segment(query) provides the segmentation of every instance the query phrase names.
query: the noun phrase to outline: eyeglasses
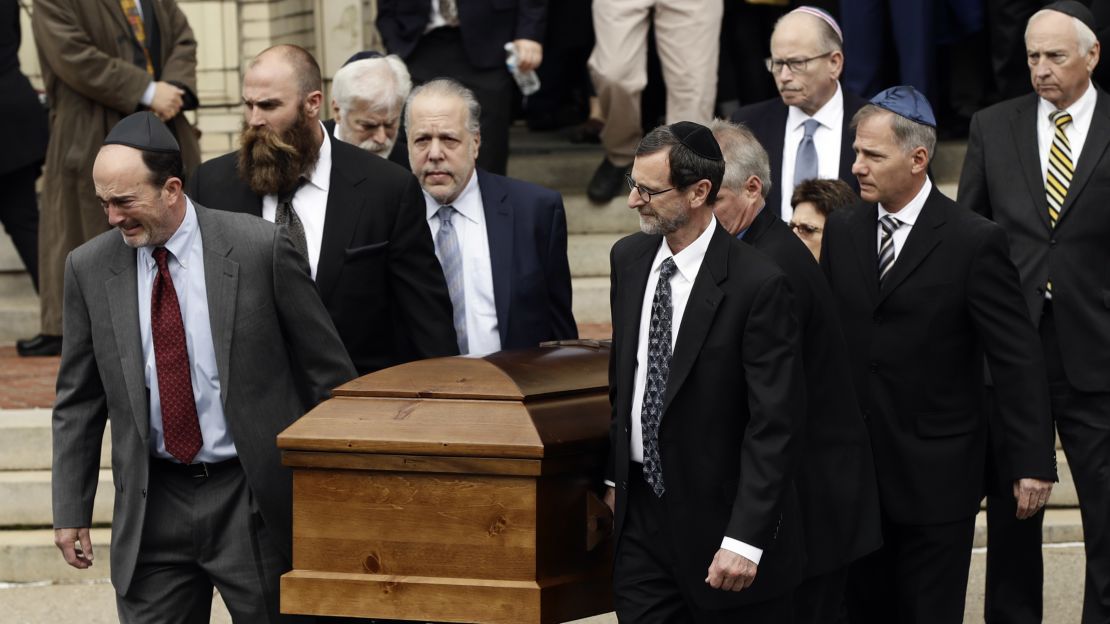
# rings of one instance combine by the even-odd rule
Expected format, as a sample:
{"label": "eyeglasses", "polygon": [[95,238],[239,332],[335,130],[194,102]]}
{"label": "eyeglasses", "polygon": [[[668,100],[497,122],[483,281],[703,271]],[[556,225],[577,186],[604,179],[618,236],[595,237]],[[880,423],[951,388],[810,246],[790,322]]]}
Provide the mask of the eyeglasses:
{"label": "eyeglasses", "polygon": [[625,174],[626,181],[630,191],[635,190],[643,202],[650,203],[652,197],[675,189],[678,187],[673,187],[657,191],[650,191],[640,186],[633,180],[629,174]]}
{"label": "eyeglasses", "polygon": [[799,232],[801,236],[807,237],[812,236],[818,233],[822,232],[823,228],[809,224],[790,221],[787,225],[793,230]]}
{"label": "eyeglasses", "polygon": [[792,73],[804,72],[807,68],[808,62],[829,56],[834,52],[830,51],[823,54],[807,58],[799,59],[780,59],[766,58],[765,65],[768,71],[775,75],[780,74],[784,67],[789,67]]}

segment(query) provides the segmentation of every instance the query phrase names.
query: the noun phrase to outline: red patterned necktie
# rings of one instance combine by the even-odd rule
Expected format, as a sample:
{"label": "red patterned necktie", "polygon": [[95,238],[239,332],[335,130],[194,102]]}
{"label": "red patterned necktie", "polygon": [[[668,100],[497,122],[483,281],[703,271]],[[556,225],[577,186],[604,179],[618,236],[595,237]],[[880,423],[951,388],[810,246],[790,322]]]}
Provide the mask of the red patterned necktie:
{"label": "red patterned necktie", "polygon": [[164,441],[167,452],[184,464],[189,464],[202,447],[202,439],[191,382],[190,367],[185,334],[178,299],[167,264],[168,250],[159,246],[152,252],[158,268],[158,274],[153,284],[151,306],[151,327],[156,361],[157,379],[162,416]]}

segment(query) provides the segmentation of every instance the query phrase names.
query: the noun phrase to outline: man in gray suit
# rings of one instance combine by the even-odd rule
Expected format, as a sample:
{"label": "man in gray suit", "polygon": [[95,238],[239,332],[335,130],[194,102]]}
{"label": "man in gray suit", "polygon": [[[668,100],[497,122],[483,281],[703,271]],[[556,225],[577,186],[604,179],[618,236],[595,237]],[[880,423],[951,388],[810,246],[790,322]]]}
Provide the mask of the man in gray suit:
{"label": "man in gray suit", "polygon": [[170,132],[152,113],[142,111],[122,120],[108,135],[92,169],[96,194],[114,231],[103,233],[72,252],[65,265],[64,338],[53,420],[53,498],[55,541],[68,564],[83,570],[94,563],[89,534],[105,420],[112,419],[112,470],[115,493],[111,572],[121,622],[208,622],[214,585],[236,621],[265,622],[278,621],[278,578],[291,566],[290,472],[282,467],[274,437],[356,372],[312,283],[304,257],[295,250],[286,230],[252,216],[209,210],[190,201],[182,192],[180,151]]}

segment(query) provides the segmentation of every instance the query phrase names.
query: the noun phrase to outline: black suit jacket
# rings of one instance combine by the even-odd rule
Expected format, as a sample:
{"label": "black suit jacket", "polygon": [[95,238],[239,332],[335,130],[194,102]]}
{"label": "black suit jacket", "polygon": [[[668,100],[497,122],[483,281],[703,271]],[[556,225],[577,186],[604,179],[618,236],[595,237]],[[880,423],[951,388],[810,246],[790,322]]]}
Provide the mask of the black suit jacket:
{"label": "black suit jacket", "polygon": [[[547,0],[457,0],[462,43],[470,64],[479,69],[490,69],[505,66],[504,43],[521,38],[542,42],[545,29]],[[413,0],[379,0],[376,24],[390,53],[406,58],[412,53],[424,33],[430,18],[430,3]]]}
{"label": "black suit jacket", "polygon": [[908,524],[945,523],[975,516],[982,496],[986,446],[983,354],[996,384],[1003,434],[1018,476],[1055,479],[1054,436],[1050,419],[1046,375],[1039,340],[1021,298],[1018,274],[1009,258],[1005,232],[997,225],[956,205],[934,187],[881,289],[877,277],[877,206],[863,203],[856,210],[833,214],[826,223],[821,262],[835,296],[848,345],[855,384],[870,430],[884,513],[896,522]]}
{"label": "black suit jacket", "polygon": [[[458,354],[449,296],[425,218],[424,200],[416,179],[401,167],[331,137],[332,167],[321,251],[315,283],[349,354],[360,375],[412,360]],[[262,197],[255,195],[238,175],[235,152],[204,162],[189,181],[187,193],[193,200],[213,208],[262,215]]]}
{"label": "black suit jacket", "polygon": [[1044,301],[1044,286],[1050,277],[1053,285],[1053,308],[1065,371],[1071,384],[1082,392],[1110,392],[1110,215],[1107,205],[1110,201],[1110,100],[1105,92],[1098,90],[1092,121],[1056,227],[1050,226],[1037,138],[1037,96],[1033,94],[1006,101],[977,113],[972,119],[970,137],[959,186],[958,203],[999,223],[1009,236],[1011,257],[1020,272],[1022,293],[1032,319],[1039,321]]}
{"label": "black suit jacket", "polygon": [[812,577],[841,568],[862,556],[877,549],[882,543],[877,482],[869,435],[861,414],[850,371],[848,349],[841,328],[835,302],[824,275],[809,250],[769,206],[761,210],[746,231],[742,240],[770,257],[787,276],[794,296],[795,308],[802,336],[801,352],[805,376],[806,420],[800,438],[796,484],[801,505],[806,538],[808,563],[806,577]]}
{"label": "black suit jacket", "polygon": [[530,348],[549,340],[576,339],[578,333],[571,306],[571,279],[567,254],[567,228],[562,199],[557,192],[526,182],[478,170],[477,175],[485,215],[499,333],[502,349]]}
{"label": "black suit jacket", "polygon": [[[776,215],[781,215],[782,190],[781,179],[784,151],[784,137],[789,110],[780,98],[773,98],[743,107],[731,116],[734,122],[741,123],[748,127],[767,151],[770,159],[772,184],[766,200],[767,206],[773,209]],[[857,180],[851,171],[855,156],[852,146],[856,134],[849,126],[853,115],[868,102],[842,88],[844,113],[841,140],[839,178],[849,184],[853,190],[858,193],[859,189]]]}
{"label": "black suit jacket", "polygon": [[[681,567],[675,572],[696,604],[709,610],[759,602],[789,592],[800,579],[805,565],[797,497],[792,482],[797,430],[804,416],[799,334],[787,277],[766,257],[733,237],[717,225],[692,289],[673,351],[659,434],[659,443],[670,526],[681,528],[667,537]],[[634,234],[616,242],[611,252],[611,297],[613,333],[610,367],[610,398],[613,411],[609,476],[616,485],[616,540],[618,552],[627,504],[630,457],[631,412],[641,310],[648,276],[662,237]],[[704,582],[709,566],[725,535],[765,550],[753,585],[741,593],[715,590]]]}

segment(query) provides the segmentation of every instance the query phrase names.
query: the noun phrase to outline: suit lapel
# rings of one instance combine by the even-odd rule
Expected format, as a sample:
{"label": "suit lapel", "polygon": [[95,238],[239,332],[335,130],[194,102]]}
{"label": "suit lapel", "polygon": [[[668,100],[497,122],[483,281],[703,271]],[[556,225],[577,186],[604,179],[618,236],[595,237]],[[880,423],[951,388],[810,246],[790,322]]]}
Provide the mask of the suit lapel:
{"label": "suit lapel", "polygon": [[342,156],[345,144],[335,140],[329,135],[325,139],[332,141],[332,163],[324,227],[316,275],[316,283],[322,299],[327,302],[337,283],[339,274],[344,262],[346,250],[349,246],[364,206],[364,200],[356,191],[356,187],[365,180],[365,174],[349,168]]}
{"label": "suit lapel", "polygon": [[135,251],[127,246],[120,240],[109,266],[111,274],[105,284],[117,349],[120,359],[120,365],[131,406],[131,412],[141,439],[145,441],[149,439],[149,403],[144,372],[145,364],[142,351],[138,306],[137,275]]}
{"label": "suit lapel", "polygon": [[872,203],[864,203],[857,206],[850,218],[849,224],[851,233],[851,238],[856,249],[856,257],[860,264],[863,281],[870,301],[874,303],[879,297],[878,275],[877,218],[877,206]]}
{"label": "suit lapel", "polygon": [[754,246],[767,230],[772,221],[779,218],[777,212],[773,210],[771,206],[765,205],[757,214],[748,227],[743,236],[742,241]]}
{"label": "suit lapel", "polygon": [[780,182],[782,178],[782,164],[784,160],[784,134],[788,116],[788,107],[779,100],[773,110],[773,114],[766,125],[770,132],[764,135],[768,138],[764,144],[768,152],[770,162],[778,165],[772,172],[772,180],[771,191],[768,195],[768,205],[777,216],[781,214],[782,191]]}
{"label": "suit lapel", "polygon": [[878,304],[881,304],[914,270],[931,252],[941,241],[939,228],[945,223],[946,216],[938,200],[940,191],[934,186],[905,242],[904,247],[899,253],[880,291]]}
{"label": "suit lapel", "polygon": [[730,235],[717,224],[691,291],[674,347],[663,406],[664,415],[671,402],[688,375],[702,347],[724,294],[718,285],[728,277],[727,272]]}
{"label": "suit lapel", "polygon": [[1102,94],[1096,91],[1096,102],[1088,134],[1075,172],[1057,222],[1057,228],[1069,213],[1071,207],[1096,168],[1102,161],[1102,157],[1110,143],[1110,104]]}
{"label": "suit lapel", "polygon": [[1041,169],[1040,152],[1037,134],[1037,99],[1035,95],[1029,97],[1024,104],[1011,119],[1011,136],[1015,143],[1015,150],[1036,212],[1035,218],[1039,220],[1046,229],[1050,228],[1047,210],[1048,210],[1045,188],[1045,175]]}
{"label": "suit lapel", "polygon": [[641,239],[641,246],[630,253],[631,259],[628,265],[619,269],[619,291],[616,295],[616,300],[620,302],[620,315],[613,319],[614,327],[620,327],[621,350],[618,354],[618,373],[621,377],[617,386],[626,390],[621,398],[620,414],[627,418],[631,409],[631,400],[633,392],[637,350],[643,299],[653,259],[661,241],[662,236],[646,236]]}
{"label": "suit lapel", "polygon": [[220,383],[221,403],[226,406],[227,390],[230,385],[230,355],[237,304],[238,272],[239,264],[227,257],[233,248],[224,237],[222,232],[209,221],[207,209],[194,204],[202,237],[205,283],[208,302],[210,324]]}
{"label": "suit lapel", "polygon": [[514,216],[508,199],[508,195],[498,179],[480,170],[476,170],[485,215],[496,311],[500,338],[503,344],[507,341],[508,319],[510,308],[514,245]]}

